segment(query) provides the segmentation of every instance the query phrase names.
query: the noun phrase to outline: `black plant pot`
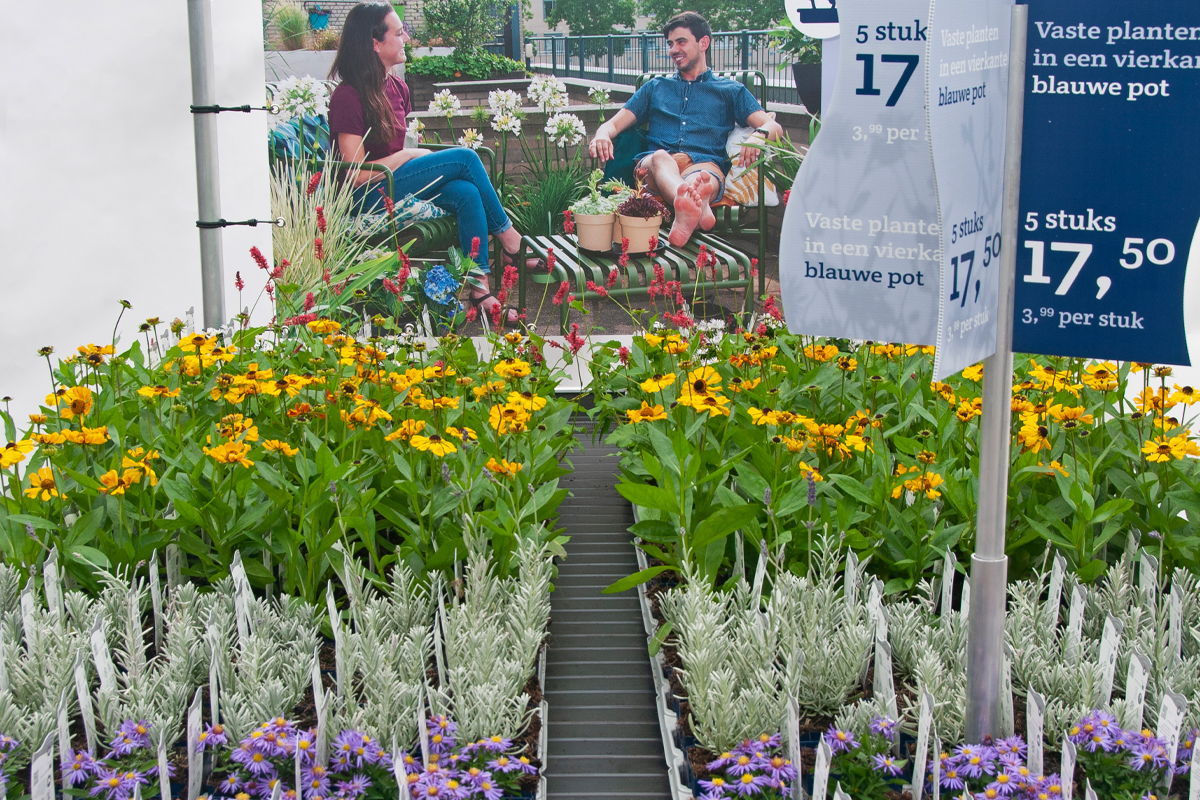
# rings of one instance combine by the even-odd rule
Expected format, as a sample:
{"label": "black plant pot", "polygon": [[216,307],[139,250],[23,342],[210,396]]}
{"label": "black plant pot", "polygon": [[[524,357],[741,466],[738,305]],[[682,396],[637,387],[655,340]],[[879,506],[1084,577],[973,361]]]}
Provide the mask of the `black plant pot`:
{"label": "black plant pot", "polygon": [[809,112],[814,115],[819,114],[821,110],[821,63],[808,64],[804,63],[793,63],[792,67],[799,96],[802,103]]}

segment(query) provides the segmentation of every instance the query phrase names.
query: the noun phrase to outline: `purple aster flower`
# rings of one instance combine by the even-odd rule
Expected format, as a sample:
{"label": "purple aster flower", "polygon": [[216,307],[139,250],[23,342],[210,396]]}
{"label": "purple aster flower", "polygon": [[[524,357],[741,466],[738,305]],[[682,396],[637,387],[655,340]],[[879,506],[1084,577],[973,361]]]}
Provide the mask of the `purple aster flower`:
{"label": "purple aster flower", "polygon": [[[255,793],[258,797],[265,798],[269,798],[273,795],[276,785],[281,783],[278,777],[261,780],[256,782]],[[287,788],[286,784],[281,787],[281,791]]]}
{"label": "purple aster flower", "polygon": [[315,763],[311,768],[302,770],[301,774],[303,795],[310,800],[314,795],[328,795],[330,784],[328,773],[325,767]]}
{"label": "purple aster flower", "polygon": [[89,750],[82,750],[78,751],[69,751],[68,756],[62,763],[62,776],[64,783],[75,786],[85,782],[99,767]]}
{"label": "purple aster flower", "polygon": [[1139,771],[1150,769],[1157,769],[1167,766],[1169,762],[1165,746],[1156,738],[1149,741],[1142,741],[1134,744],[1129,750],[1131,756],[1127,762],[1132,769]]}
{"label": "purple aster flower", "polygon": [[1093,753],[1099,751],[1108,752],[1112,752],[1115,748],[1109,732],[1099,727],[1095,727],[1083,745],[1087,751]]}
{"label": "purple aster flower", "polygon": [[224,726],[219,724],[213,725],[209,723],[204,730],[200,732],[197,738],[197,749],[202,752],[209,747],[223,746],[228,744],[228,734]]}
{"label": "purple aster flower", "polygon": [[1090,716],[1090,721],[1096,728],[1107,731],[1117,728],[1118,724],[1115,716],[1103,710],[1097,709]]}
{"label": "purple aster flower", "polygon": [[457,724],[452,721],[445,715],[433,715],[427,721],[427,729],[430,734],[437,732],[441,733],[445,736],[453,736],[457,731]]}
{"label": "purple aster flower", "polygon": [[726,771],[731,775],[740,777],[751,772],[763,770],[769,762],[764,758],[754,755],[744,753],[737,756],[733,762],[727,766]]}
{"label": "purple aster flower", "polygon": [[149,733],[152,725],[146,720],[131,721],[133,720],[127,720],[120,725],[118,729],[118,733],[124,733],[131,739],[136,748],[145,748],[150,747],[150,742]]}
{"label": "purple aster flower", "polygon": [[520,768],[516,760],[502,755],[487,763],[489,769],[507,774]]}
{"label": "purple aster flower", "polygon": [[527,774],[537,774],[538,768],[532,764],[528,758],[524,756],[520,756],[516,761],[519,770]]}
{"label": "purple aster flower", "polygon": [[338,791],[343,796],[348,798],[357,797],[365,793],[372,784],[371,780],[367,776],[360,773],[355,775],[348,781],[342,781],[337,784]]}
{"label": "purple aster flower", "polygon": [[333,754],[351,757],[356,749],[364,744],[363,735],[359,732],[352,730],[343,730],[333,740],[331,750]]}
{"label": "purple aster flower", "polygon": [[899,721],[893,720],[886,716],[880,716],[871,720],[870,725],[870,730],[872,734],[884,737],[890,742],[894,742]]}
{"label": "purple aster flower", "polygon": [[797,772],[791,761],[780,755],[776,755],[771,757],[764,768],[771,778],[780,783],[795,780]]}
{"label": "purple aster flower", "polygon": [[430,733],[429,737],[430,751],[442,754],[447,754],[455,747],[455,737],[437,730]]}
{"label": "purple aster flower", "polygon": [[244,762],[245,767],[253,777],[267,779],[275,777],[276,773],[274,765],[268,760],[268,756],[264,753],[257,749],[251,749]]}
{"label": "purple aster flower", "polygon": [[987,789],[994,789],[1001,796],[1007,796],[1012,794],[1017,791],[1021,782],[1018,776],[1012,772],[1003,769],[998,771],[993,782],[988,785]]}
{"label": "purple aster flower", "polygon": [[718,758],[713,761],[708,763],[706,766],[709,771],[713,771],[723,769],[729,765],[736,761],[736,757],[731,751],[724,751]]}
{"label": "purple aster flower", "polygon": [[217,785],[217,790],[223,793],[229,797],[234,797],[243,787],[243,782],[237,772],[232,772],[223,778]]}
{"label": "purple aster flower", "polygon": [[1027,755],[1027,745],[1024,739],[1019,735],[1012,735],[1014,736],[998,739],[995,743],[995,748],[1000,757],[1007,755],[1014,755],[1022,759]]}
{"label": "purple aster flower", "polygon": [[766,788],[770,788],[770,781],[762,776],[757,776],[747,773],[740,776],[736,781],[732,782],[731,787],[738,796],[747,796],[759,794]]}
{"label": "purple aster flower", "polygon": [[484,749],[490,752],[503,752],[511,749],[513,745],[511,739],[496,735],[480,741],[480,746]]}
{"label": "purple aster flower", "polygon": [[763,749],[771,749],[781,747],[781,735],[777,733],[773,735],[760,734],[756,742],[756,747]]}
{"label": "purple aster flower", "polygon": [[476,787],[476,792],[481,795],[486,800],[500,800],[503,795],[503,789],[491,778],[490,774],[485,773],[486,777],[480,780]]}
{"label": "purple aster flower", "polygon": [[9,752],[19,746],[19,741],[8,735],[0,735],[0,752]]}
{"label": "purple aster flower", "polygon": [[310,764],[314,762],[316,749],[315,744],[315,732],[311,731],[297,731],[291,746],[292,755],[298,751],[301,753],[301,764]]}
{"label": "purple aster flower", "polygon": [[712,776],[711,780],[698,780],[699,786],[705,790],[704,798],[711,800],[716,800],[727,797],[726,791],[732,789],[730,782],[723,778],[718,776]]}
{"label": "purple aster flower", "polygon": [[331,772],[338,773],[348,772],[351,767],[351,757],[345,753],[338,752],[331,755],[329,766]]}
{"label": "purple aster flower", "polygon": [[419,773],[421,770],[421,766],[417,760],[410,754],[405,751],[401,751],[400,754],[401,761],[404,766],[405,773],[410,775]]}
{"label": "purple aster flower", "polygon": [[95,785],[88,793],[95,798],[103,794],[108,800],[126,800],[133,788],[134,782],[125,777],[125,773],[118,770],[101,769],[97,771]]}
{"label": "purple aster flower", "polygon": [[963,777],[953,759],[952,759],[943,766],[941,773],[941,788],[951,790],[960,790],[966,787]]}
{"label": "purple aster flower", "polygon": [[872,757],[873,769],[891,777],[895,777],[902,774],[902,770],[893,758],[886,754],[877,754]]}
{"label": "purple aster flower", "polygon": [[833,755],[859,748],[860,745],[851,731],[838,729],[831,725],[827,732],[825,737],[831,749]]}

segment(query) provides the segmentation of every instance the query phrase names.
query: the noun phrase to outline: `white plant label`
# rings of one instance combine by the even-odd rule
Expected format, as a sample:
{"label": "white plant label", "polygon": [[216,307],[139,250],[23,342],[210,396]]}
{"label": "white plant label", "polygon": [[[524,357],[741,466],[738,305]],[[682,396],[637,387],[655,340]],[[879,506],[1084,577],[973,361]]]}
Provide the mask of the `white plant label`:
{"label": "white plant label", "polygon": [[188,711],[187,724],[188,782],[188,800],[197,800],[200,792],[203,774],[203,753],[198,749],[199,737],[202,726],[202,689],[197,689]]}
{"label": "white plant label", "polygon": [[90,636],[90,640],[93,657],[97,670],[101,691],[106,694],[116,692],[116,680],[115,671],[103,626],[103,616],[98,616]]}
{"label": "white plant label", "polygon": [[65,761],[68,753],[72,750],[68,714],[67,691],[65,688],[61,693],[59,703],[57,709],[57,733],[61,758]]}
{"label": "white plant label", "polygon": [[10,685],[7,664],[7,649],[2,639],[0,639],[0,692],[6,692],[10,691]]}
{"label": "white plant label", "polygon": [[85,667],[82,652],[77,652],[73,673],[77,698],[84,727],[88,750],[94,753],[98,752],[94,710]]}
{"label": "white plant label", "polygon": [[1085,796],[1085,800],[1099,800],[1092,786],[1089,778],[1086,782]]}
{"label": "white plant label", "polygon": [[1026,718],[1028,749],[1028,755],[1027,764],[1031,774],[1036,777],[1043,775],[1044,761],[1044,728],[1045,698],[1035,690],[1031,689],[1027,692]]}
{"label": "white plant label", "polygon": [[407,774],[405,766],[399,750],[397,740],[393,738],[391,751],[393,766],[393,773],[398,785],[398,800],[411,800],[411,797],[408,786]]}
{"label": "white plant label", "polygon": [[1158,559],[1147,553],[1143,552],[1140,557],[1139,572],[1139,588],[1144,595],[1152,600],[1157,596],[1157,575],[1159,564]]}
{"label": "white plant label", "polygon": [[942,573],[941,602],[940,616],[945,620],[952,610],[953,592],[956,570],[956,556],[947,548],[946,555],[943,560]]}
{"label": "white plant label", "polygon": [[244,570],[239,552],[235,552],[231,570],[235,589],[234,596],[236,624],[240,643],[244,644],[251,635],[248,603],[246,595],[242,590],[242,582],[245,578]]}
{"label": "white plant label", "polygon": [[[1183,720],[1187,704],[1186,698],[1168,689],[1164,693],[1159,711],[1157,731],[1158,737],[1164,743],[1170,764],[1175,765]],[[1164,790],[1169,791],[1173,776],[1173,769],[1166,769],[1163,783]]]}
{"label": "white plant label", "polygon": [[326,602],[331,629],[333,633],[335,649],[335,657],[336,687],[338,696],[344,699],[347,697],[347,687],[346,683],[348,670],[344,663],[343,631],[341,617],[337,609],[331,580],[327,583]]}
{"label": "white plant label", "polygon": [[1083,619],[1086,602],[1087,592],[1082,585],[1077,584],[1073,587],[1069,612],[1065,646],[1065,655],[1074,662],[1078,662],[1081,657],[1081,643]]}
{"label": "white plant label", "polygon": [[1053,562],[1051,572],[1048,595],[1046,603],[1052,617],[1051,623],[1053,627],[1057,627],[1060,615],[1062,590],[1066,565],[1066,559],[1060,554],[1056,553]]}
{"label": "white plant label", "polygon": [[134,788],[131,800],[142,800],[142,786],[140,782],[136,782]]}
{"label": "white plant label", "polygon": [[169,766],[165,736],[165,731],[160,727],[157,746],[157,761],[159,772],[158,776],[160,787],[160,800],[172,800],[172,796],[170,786],[170,779]]}
{"label": "white plant label", "polygon": [[913,782],[911,792],[913,800],[922,800],[924,785],[924,776],[928,753],[930,732],[934,702],[933,698],[928,689],[924,689],[921,694],[916,747],[916,751],[913,757]]}
{"label": "white plant label", "polygon": [[182,557],[182,553],[179,547],[174,544],[169,544],[166,549],[165,554],[168,594],[174,593],[175,588],[182,584],[181,563]]}
{"label": "white plant label", "polygon": [[54,613],[57,625],[61,627],[65,620],[65,612],[61,584],[61,579],[58,567],[58,554],[56,546],[51,551],[44,565],[44,590],[49,609]]}
{"label": "white plant label", "polygon": [[1182,634],[1183,630],[1182,619],[1182,606],[1183,598],[1178,586],[1173,583],[1169,599],[1168,646],[1173,659],[1177,662],[1182,659]]}
{"label": "white plant label", "polygon": [[971,582],[969,576],[964,578],[960,604],[960,608],[961,614],[964,620],[969,619],[971,598]]}
{"label": "white plant label", "polygon": [[1119,646],[1124,624],[1109,613],[1104,624],[1099,656],[1100,678],[1097,694],[1096,706],[1101,707],[1109,706],[1111,700]]}
{"label": "white plant label", "polygon": [[[420,743],[422,758],[422,763],[427,767],[429,763],[430,749],[429,735],[427,725],[422,712],[422,704],[419,700],[415,710],[415,716],[420,739]],[[429,694],[429,688],[426,683],[426,694]]]}
{"label": "white plant label", "polygon": [[843,790],[839,782],[835,785],[834,800],[852,800]]}
{"label": "white plant label", "polygon": [[154,621],[154,632],[156,653],[162,652],[163,642],[163,604],[158,565],[157,556],[157,549],[152,554],[149,566],[149,582],[152,610]]}
{"label": "white plant label", "polygon": [[46,736],[42,744],[34,754],[32,760],[30,779],[30,792],[32,800],[54,800],[53,747],[54,733]]}
{"label": "white plant label", "polygon": [[215,636],[210,639],[211,648],[209,672],[210,718],[213,725],[218,724],[220,718],[219,681],[217,640]]}
{"label": "white plant label", "polygon": [[314,648],[314,658],[312,670],[312,677],[315,707],[317,718],[317,732],[316,743],[317,761],[324,764],[328,758],[328,739],[327,722],[328,698],[324,691],[319,660],[319,651]]}
{"label": "white plant label", "polygon": [[[301,788],[303,783],[302,774],[302,762],[304,751],[300,746],[294,748],[293,758],[294,766],[294,783],[293,785],[296,789],[296,797],[299,798],[303,797],[305,791]],[[395,755],[395,748],[393,744],[392,754]],[[393,764],[393,771],[397,765]],[[298,734],[298,736],[304,736],[304,734]]]}
{"label": "white plant label", "polygon": [[940,800],[941,759],[942,743],[939,737],[935,737],[934,742],[931,783],[932,787],[932,800]]}
{"label": "white plant label", "polygon": [[22,621],[28,652],[32,653],[36,650],[38,643],[38,632],[35,617],[35,603],[32,592],[32,582],[28,582],[20,595],[20,604]]}
{"label": "white plant label", "polygon": [[283,786],[282,780],[275,778],[274,785],[270,796],[270,800],[280,800]]}
{"label": "white plant label", "polygon": [[1063,744],[1060,775],[1064,800],[1071,800],[1073,789],[1075,765],[1076,761],[1076,748],[1065,733],[1062,740]]}
{"label": "white plant label", "polygon": [[857,591],[859,583],[859,560],[852,550],[847,555],[844,574],[843,593],[847,617],[852,618],[857,601]]}
{"label": "white plant label", "polygon": [[797,699],[789,696],[787,704],[787,738],[788,756],[797,773],[791,789],[791,800],[802,800],[801,779],[802,775],[801,750],[799,732],[799,709]]}
{"label": "white plant label", "polygon": [[1193,746],[1193,750],[1190,767],[1190,785],[1189,789],[1188,800],[1200,800],[1200,746]]}
{"label": "white plant label", "polygon": [[814,769],[814,779],[812,800],[825,800],[827,795],[830,765],[832,757],[831,749],[823,734],[816,749],[816,755]]}
{"label": "white plant label", "polygon": [[875,649],[874,691],[876,696],[883,704],[890,718],[899,719],[892,666],[892,650],[889,644],[884,640],[876,637]]}
{"label": "white plant label", "polygon": [[1121,726],[1131,730],[1140,730],[1142,726],[1146,690],[1151,669],[1151,664],[1148,658],[1135,650],[1129,660],[1125,693],[1126,702],[1124,719],[1121,720]]}

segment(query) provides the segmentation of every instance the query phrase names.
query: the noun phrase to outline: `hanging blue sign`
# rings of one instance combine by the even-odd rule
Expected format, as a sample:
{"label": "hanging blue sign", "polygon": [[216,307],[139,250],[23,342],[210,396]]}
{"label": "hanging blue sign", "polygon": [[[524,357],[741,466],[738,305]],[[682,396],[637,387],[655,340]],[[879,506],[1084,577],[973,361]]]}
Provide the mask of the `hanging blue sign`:
{"label": "hanging blue sign", "polygon": [[1192,0],[1163,0],[1153,3],[1120,0],[1029,0],[1020,225],[1013,348],[1019,352],[1190,365],[1185,329],[1185,279],[1190,267],[1193,295],[1200,280],[1200,145],[1200,5]]}

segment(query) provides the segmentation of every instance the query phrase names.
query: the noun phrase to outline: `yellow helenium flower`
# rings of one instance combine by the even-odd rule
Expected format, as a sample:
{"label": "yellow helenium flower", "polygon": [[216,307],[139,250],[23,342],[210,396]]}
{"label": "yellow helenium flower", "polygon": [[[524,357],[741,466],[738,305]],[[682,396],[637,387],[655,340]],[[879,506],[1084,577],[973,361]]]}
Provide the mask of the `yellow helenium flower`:
{"label": "yellow helenium flower", "polygon": [[102,485],[100,492],[105,494],[118,495],[123,495],[128,484],[121,478],[115,470],[110,470],[100,477],[100,481]]}
{"label": "yellow helenium flower", "polygon": [[456,452],[457,448],[454,444],[435,433],[430,436],[416,435],[410,438],[410,442],[411,446],[420,451],[428,451],[439,457]]}
{"label": "yellow helenium flower", "polygon": [[653,334],[647,333],[642,337],[650,347],[658,347],[663,341],[665,337]]}
{"label": "yellow helenium flower", "polygon": [[509,358],[501,361],[493,367],[493,371],[495,374],[505,378],[520,378],[527,377],[530,373],[530,367],[528,362],[516,359]]}
{"label": "yellow helenium flower", "polygon": [[761,383],[762,378],[744,379],[736,376],[731,378],[727,387],[730,392],[736,393],[753,389]]}
{"label": "yellow helenium flower", "polygon": [[674,373],[663,374],[656,374],[641,383],[640,386],[642,390],[651,393],[662,391],[665,387],[675,383],[676,377]]}
{"label": "yellow helenium flower", "polygon": [[[1050,472],[1059,472],[1064,477],[1069,477],[1069,473],[1061,463],[1056,460],[1052,460],[1049,466]],[[1037,466],[1042,467],[1046,466],[1043,462],[1039,461]],[[1048,475],[1052,473],[1047,473]]]}
{"label": "yellow helenium flower", "polygon": [[652,406],[643,399],[641,409],[636,409],[625,411],[630,423],[644,421],[656,421],[666,419],[667,415],[663,406],[657,404]]}
{"label": "yellow helenium flower", "polygon": [[775,426],[779,425],[779,419],[777,413],[773,409],[767,408],[761,410],[755,407],[749,407],[747,411],[751,419],[755,425],[770,425]]}
{"label": "yellow helenium flower", "polygon": [[213,448],[203,448],[204,453],[214,458],[217,462],[225,464],[239,464],[248,469],[254,462],[246,458],[251,449],[250,445],[243,442],[232,441]]}
{"label": "yellow helenium flower", "polygon": [[1049,430],[1043,425],[1039,425],[1034,422],[1025,424],[1018,434],[1018,440],[1023,446],[1023,450],[1037,452],[1043,449],[1050,449]]}
{"label": "yellow helenium flower", "polygon": [[32,451],[34,443],[28,439],[17,441],[9,441],[5,447],[0,452],[0,468],[5,469],[18,463],[24,460],[26,454]]}
{"label": "yellow helenium flower", "polygon": [[423,373],[424,379],[428,379],[446,377],[451,377],[457,374],[453,368],[445,367],[441,365],[435,365],[424,368]]}
{"label": "yellow helenium flower", "polygon": [[839,348],[835,345],[830,344],[825,346],[817,345],[811,345],[804,348],[804,355],[819,362],[825,362],[837,356],[839,352]]}
{"label": "yellow helenium flower", "polygon": [[57,405],[61,407],[59,413],[62,418],[70,420],[76,415],[83,416],[89,413],[93,406],[93,394],[89,388],[82,386],[75,386],[69,388],[60,395],[48,395],[46,399],[47,405]]}
{"label": "yellow helenium flower", "polygon": [[138,394],[146,398],[163,397],[171,398],[179,396],[181,389],[176,389],[172,390],[165,386],[161,385],[145,386],[138,389]]}
{"label": "yellow helenium flower", "polygon": [[815,482],[821,482],[824,480],[823,475],[819,472],[817,468],[813,467],[802,460],[798,460],[797,465],[801,472],[806,477],[811,476]]}
{"label": "yellow helenium flower", "polygon": [[489,412],[489,423],[491,427],[501,434],[513,432],[521,432],[526,430],[529,415],[523,408],[509,404],[497,404],[492,406]]}
{"label": "yellow helenium flower", "polygon": [[494,458],[490,458],[485,467],[490,471],[496,474],[501,474],[515,477],[516,473],[523,470],[523,464],[520,462],[510,462],[504,459],[498,461]]}
{"label": "yellow helenium flower", "polygon": [[1084,369],[1082,380],[1085,385],[1092,389],[1105,392],[1116,390],[1118,382],[1118,366],[1114,363],[1105,361],[1100,363],[1088,365]]}
{"label": "yellow helenium flower", "polygon": [[268,439],[263,442],[264,449],[270,452],[279,452],[286,456],[294,456],[299,452],[298,448],[292,447],[286,442],[279,440],[272,440]]}
{"label": "yellow helenium flower", "polygon": [[521,333],[513,331],[505,334],[504,339],[511,344],[518,344],[523,341],[523,337]]}
{"label": "yellow helenium flower", "polygon": [[38,443],[42,445],[60,445],[66,442],[66,436],[62,433],[41,433],[43,434],[34,433],[31,438]]}
{"label": "yellow helenium flower", "polygon": [[731,409],[725,407],[732,401],[723,395],[693,395],[689,396],[687,403],[681,398],[679,402],[692,408],[698,412],[707,412],[712,417],[730,415]]}
{"label": "yellow helenium flower", "polygon": [[678,354],[686,351],[689,344],[687,340],[683,340],[679,335],[672,334],[667,336],[665,341],[662,345],[662,349],[669,354]]}
{"label": "yellow helenium flower", "polygon": [[1200,446],[1188,440],[1185,434],[1169,438],[1164,436],[1147,441],[1143,447],[1143,451],[1146,455],[1147,460],[1153,462],[1165,462],[1173,459],[1182,459],[1189,455],[1200,455]]}
{"label": "yellow helenium flower", "polygon": [[681,393],[687,395],[714,395],[718,393],[722,380],[720,375],[712,366],[705,366],[688,372],[686,384],[681,388]]}
{"label": "yellow helenium flower", "polygon": [[858,361],[850,356],[842,356],[837,359],[837,365],[839,369],[848,372],[852,372],[856,370]]}
{"label": "yellow helenium flower", "polygon": [[1176,383],[1174,386],[1175,391],[1170,395],[1169,404],[1172,406],[1179,404],[1184,404],[1191,406],[1200,400],[1200,395],[1192,386],[1180,386]]}
{"label": "yellow helenium flower", "polygon": [[308,330],[319,335],[324,335],[336,333],[340,331],[341,327],[340,323],[327,319],[323,318],[308,322],[307,325]]}
{"label": "yellow helenium flower", "polygon": [[509,393],[507,399],[507,403],[511,405],[518,406],[530,412],[536,411],[542,409],[547,403],[547,399],[528,391],[522,392],[514,392]]}
{"label": "yellow helenium flower", "polygon": [[99,427],[95,428],[81,427],[80,431],[68,430],[61,432],[66,440],[79,445],[97,445],[102,444],[108,441],[109,436],[107,427]]}
{"label": "yellow helenium flower", "polygon": [[414,419],[403,420],[391,433],[384,437],[386,441],[394,441],[398,439],[407,440],[413,436],[424,431],[427,424],[424,420]]}
{"label": "yellow helenium flower", "polygon": [[1053,404],[1048,409],[1048,414],[1052,417],[1059,421],[1066,421],[1070,420],[1085,424],[1091,424],[1095,421],[1093,416],[1085,413],[1085,408],[1081,406],[1077,407],[1069,407],[1062,404]]}
{"label": "yellow helenium flower", "polygon": [[476,400],[480,400],[485,396],[491,394],[499,394],[505,389],[507,384],[503,381],[490,381],[481,386],[471,388]]}
{"label": "yellow helenium flower", "polygon": [[983,371],[983,367],[982,363],[979,363],[962,370],[962,376],[966,379],[977,382],[981,380]]}
{"label": "yellow helenium flower", "polygon": [[449,435],[461,440],[465,439],[469,441],[477,440],[477,433],[470,427],[457,428],[452,426],[446,428],[445,432]]}
{"label": "yellow helenium flower", "polygon": [[209,338],[200,333],[196,333],[183,338],[179,342],[179,349],[183,352],[194,352],[198,350],[201,352],[210,352],[215,346],[216,337]]}
{"label": "yellow helenium flower", "polygon": [[47,501],[52,497],[60,497],[51,469],[47,467],[43,467],[36,472],[29,474],[31,487],[23,491],[28,498],[39,498],[43,501]]}
{"label": "yellow helenium flower", "polygon": [[963,400],[956,411],[956,416],[959,421],[964,422],[968,422],[976,416],[981,415],[982,411],[972,400]]}

